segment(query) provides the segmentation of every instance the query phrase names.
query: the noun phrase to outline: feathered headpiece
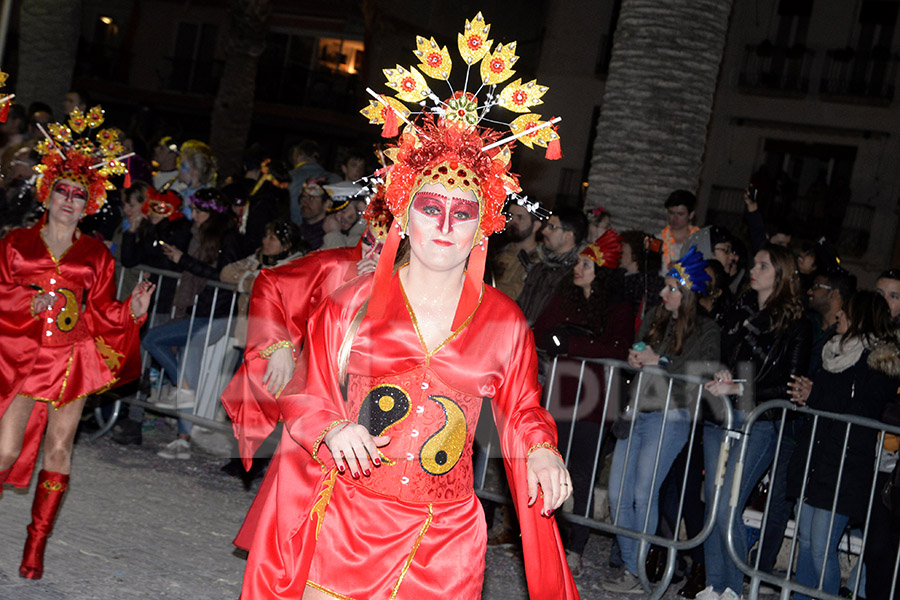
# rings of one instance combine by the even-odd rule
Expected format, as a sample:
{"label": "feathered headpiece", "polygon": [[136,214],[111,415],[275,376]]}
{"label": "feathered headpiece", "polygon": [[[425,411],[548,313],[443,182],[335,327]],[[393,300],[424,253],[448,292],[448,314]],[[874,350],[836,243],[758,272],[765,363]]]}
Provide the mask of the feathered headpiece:
{"label": "feathered headpiece", "polygon": [[681,285],[694,292],[704,295],[708,292],[708,284],[711,280],[711,276],[704,270],[708,263],[697,249],[697,247],[692,245],[686,254],[680,259],[672,263],[670,270],[666,274],[667,277],[672,277],[680,281]]}
{"label": "feathered headpiece", "polygon": [[[474,309],[480,296],[487,249],[487,237],[505,228],[506,218],[502,212],[508,195],[521,191],[516,176],[509,172],[513,141],[517,139],[530,149],[535,145],[547,148],[547,159],[560,159],[559,136],[554,125],[560,118],[542,121],[540,115],[530,112],[531,107],[542,104],[542,97],[549,89],[533,80],[523,84],[520,77],[497,92],[497,85],[511,78],[514,73],[516,43],[499,44],[491,51],[493,40],[488,39],[490,28],[479,12],[457,37],[459,54],[466,67],[465,84],[462,90],[455,90],[450,83],[452,60],[446,47],[440,47],[435,40],[418,37],[414,54],[420,63],[417,67],[385,69],[386,85],[396,91],[396,98],[366,90],[375,98],[361,111],[371,124],[383,125],[382,136],[391,138],[400,132],[398,120],[406,124],[396,146],[384,151],[388,164],[378,173],[384,176],[385,198],[396,225],[392,227],[375,275],[375,290],[382,290],[389,279],[401,232],[405,231],[410,203],[414,194],[427,183],[439,183],[448,188],[474,192],[479,200],[479,226],[468,262],[466,279],[452,327],[457,329]],[[507,125],[513,134],[504,138],[500,132],[479,125],[483,122],[501,123],[485,117],[495,105],[520,115]],[[450,96],[444,101],[431,90],[424,76],[446,82],[450,89]],[[368,314],[377,317],[383,314],[386,295],[376,291],[370,300]],[[471,70],[480,63],[481,86],[473,93],[466,90]],[[420,105],[421,111],[413,114],[405,102]],[[485,101],[479,105],[478,93],[485,89]],[[415,114],[420,116],[414,122],[409,119]]]}
{"label": "feathered headpiece", "polygon": [[614,229],[610,228],[605,231],[596,241],[588,246],[580,252],[580,256],[584,256],[590,259],[599,266],[614,269],[618,266],[622,255],[623,239]]}
{"label": "feathered headpiece", "polygon": [[90,132],[98,128],[104,121],[104,110],[98,105],[89,110],[86,115],[76,108],[69,115],[68,126],[56,123],[48,124],[48,130],[40,129],[45,137],[34,149],[43,156],[41,163],[34,167],[40,175],[36,188],[38,200],[46,205],[53,187],[57,180],[68,179],[87,188],[89,198],[85,210],[86,215],[94,214],[104,205],[107,190],[116,189],[108,179],[115,175],[125,175],[125,187],[129,187],[128,169],[125,162],[133,153],[123,154],[124,148],[116,131],[109,129],[97,131],[94,140],[90,139]]}

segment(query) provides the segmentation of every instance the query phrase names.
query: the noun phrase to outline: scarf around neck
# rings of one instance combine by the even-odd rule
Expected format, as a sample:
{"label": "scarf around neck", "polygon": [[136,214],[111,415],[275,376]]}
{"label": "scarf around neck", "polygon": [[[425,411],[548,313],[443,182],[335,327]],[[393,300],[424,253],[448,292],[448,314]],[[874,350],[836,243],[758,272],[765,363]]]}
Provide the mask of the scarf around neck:
{"label": "scarf around neck", "polygon": [[834,373],[839,373],[844,371],[857,363],[862,355],[869,345],[863,337],[853,337],[841,343],[841,335],[834,335],[824,344],[822,352],[822,365],[828,371]]}

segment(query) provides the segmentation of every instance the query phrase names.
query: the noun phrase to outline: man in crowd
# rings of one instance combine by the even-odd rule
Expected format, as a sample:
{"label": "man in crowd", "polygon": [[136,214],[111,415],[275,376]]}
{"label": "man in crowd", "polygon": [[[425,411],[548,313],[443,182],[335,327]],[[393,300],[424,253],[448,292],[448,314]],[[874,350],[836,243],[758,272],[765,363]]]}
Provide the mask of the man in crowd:
{"label": "man in crowd", "polygon": [[669,264],[682,256],[688,248],[683,245],[688,237],[700,228],[692,224],[695,217],[696,198],[694,194],[686,190],[675,190],[669,195],[664,204],[667,213],[668,225],[661,230],[660,237],[663,242],[663,262],[662,269],[667,270]]}
{"label": "man in crowd", "polygon": [[[320,156],[319,144],[313,140],[307,139],[301,141],[292,148],[291,155],[291,163],[294,168],[290,171],[291,181],[289,188],[290,202],[290,219],[296,223],[302,224],[305,218],[300,206],[300,198],[305,186],[310,179],[321,179],[325,182],[335,183],[341,179],[333,174],[328,172],[319,164]],[[324,207],[322,217],[324,219]],[[321,245],[321,238],[318,244]]]}
{"label": "man in crowd", "polygon": [[[325,183],[325,177],[320,178],[311,178],[302,188],[299,195],[298,210],[301,217],[300,222],[301,235],[312,251],[322,247],[325,233],[324,224],[330,201],[323,187]],[[297,222],[292,216],[292,221]]]}
{"label": "man in crowd", "polygon": [[153,150],[153,161],[156,163],[157,169],[153,175],[153,185],[155,189],[159,190],[177,178],[178,170],[179,144],[170,136],[167,135],[160,138]]}
{"label": "man in crowd", "polygon": [[516,203],[512,203],[508,210],[510,216],[504,234],[509,242],[493,257],[492,264],[495,287],[505,293],[511,298],[516,300],[521,292],[529,269],[540,260],[538,248],[537,234],[541,227],[539,218],[522,206]]}
{"label": "man in crowd", "polygon": [[579,246],[583,243],[587,230],[587,219],[581,211],[573,208],[564,208],[554,212],[542,228],[543,240],[540,256],[540,262],[534,265],[527,274],[523,288],[517,300],[530,326],[538,318],[550,299],[556,292],[563,278],[572,276],[572,268],[577,261]]}
{"label": "man in crowd", "polygon": [[882,273],[876,282],[876,291],[883,296],[889,305],[890,311],[895,328],[900,329],[900,269],[891,269]]}

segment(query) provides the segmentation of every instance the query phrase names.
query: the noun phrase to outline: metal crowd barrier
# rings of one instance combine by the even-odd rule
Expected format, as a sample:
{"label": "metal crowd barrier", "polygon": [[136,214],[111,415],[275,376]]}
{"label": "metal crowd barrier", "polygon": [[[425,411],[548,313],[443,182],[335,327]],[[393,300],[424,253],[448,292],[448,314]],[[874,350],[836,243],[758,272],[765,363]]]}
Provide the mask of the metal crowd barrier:
{"label": "metal crowd barrier", "polygon": [[[544,391],[544,404],[558,422],[570,422],[567,446],[559,449],[568,465],[570,461],[577,417],[585,404],[600,401],[598,389],[585,376],[587,365],[592,364],[603,368],[604,376],[603,401],[601,422],[611,423],[628,402],[632,400],[634,411],[640,411],[641,402],[640,393],[621,398],[621,377],[632,377],[636,379],[633,384],[640,391],[644,377],[660,377],[668,381],[660,437],[664,436],[670,413],[674,382],[696,385],[696,392],[692,392],[692,423],[686,448],[688,453],[684,471],[680,474],[682,491],[686,485],[695,439],[702,431],[701,407],[706,403],[721,419],[727,430],[732,426],[732,410],[728,399],[704,394],[702,386],[709,378],[692,375],[670,374],[661,369],[646,367],[638,371],[623,361],[608,359],[564,359],[554,358],[550,365],[550,372]],[[601,469],[602,452],[605,441],[610,434],[610,428],[602,425],[594,449],[591,482],[584,513],[557,511],[558,516],[568,521],[611,534],[627,536],[639,541],[637,574],[650,598],[656,600],[662,597],[668,587],[674,573],[677,551],[688,550],[702,544],[713,530],[715,510],[708,512],[700,534],[685,540],[679,539],[678,526],[673,537],[659,536],[656,531],[649,531],[649,510],[640,531],[628,529],[618,524],[618,509],[610,524],[591,515],[597,476]],[[554,390],[560,385],[560,371],[571,369],[577,372],[577,388],[572,409],[560,409]],[[651,584],[646,572],[646,556],[652,543],[669,550],[663,574],[658,582]],[[505,496],[488,489],[486,460],[479,460],[476,466],[476,492],[481,498],[497,502],[507,502]],[[712,504],[716,509],[723,498],[723,478],[731,439],[726,436],[722,444]],[[658,444],[651,484],[652,489],[659,478],[668,476],[657,471],[662,448]],[[632,418],[627,441],[624,479],[627,472],[634,422]],[[496,441],[496,431],[484,446],[483,453],[490,455]],[[681,522],[684,505],[683,493],[679,503],[676,522]]]}
{"label": "metal crowd barrier", "polygon": [[[639,542],[637,574],[649,598],[657,600],[665,594],[674,573],[676,553],[701,546],[712,532],[720,503],[728,502],[729,528],[726,534],[726,545],[733,561],[750,580],[750,590],[746,597],[756,600],[759,596],[759,584],[764,583],[781,588],[781,599],[786,600],[797,591],[825,600],[840,600],[840,596],[832,595],[798,584],[793,578],[797,552],[796,532],[790,536],[790,561],[786,575],[780,577],[759,569],[761,551],[771,503],[771,494],[767,496],[759,528],[759,538],[754,562],[738,556],[734,546],[732,523],[753,510],[739,511],[736,504],[751,428],[766,412],[780,410],[777,443],[769,474],[772,481],[782,446],[788,412],[810,415],[814,429],[822,418],[847,423],[844,439],[834,441],[843,444],[845,457],[850,427],[865,427],[878,432],[878,449],[882,448],[886,432],[900,435],[900,427],[890,426],[875,420],[814,410],[785,401],[766,402],[748,414],[743,429],[733,430],[733,411],[728,399],[702,393],[702,386],[709,378],[692,375],[676,375],[654,368],[634,369],[624,362],[608,359],[554,358],[550,364],[548,378],[544,390],[544,404],[559,423],[569,423],[568,443],[560,449],[566,463],[570,463],[576,418],[585,403],[603,401],[601,425],[594,447],[591,484],[585,510],[577,514],[565,510],[556,512],[562,519],[610,534],[627,536]],[[633,401],[635,412],[640,410],[640,393],[623,396],[617,385],[617,378],[632,377],[637,390],[641,390],[641,382],[647,375],[667,379],[666,403],[660,439],[664,434],[672,399],[673,384],[681,382],[698,386],[692,397],[692,423],[686,447],[687,457],[683,473],[669,472],[680,477],[682,493],[679,498],[675,534],[665,538],[648,529],[649,514],[639,531],[618,526],[618,507],[611,507],[611,522],[594,517],[592,506],[606,438],[610,435],[610,424],[628,401]],[[686,487],[695,437],[702,434],[704,405],[710,408],[726,433],[721,444],[715,473],[705,475],[714,477],[714,496],[706,499],[705,519],[701,532],[690,539],[679,539]],[[484,411],[479,425],[481,450],[475,457],[475,486],[477,495],[482,499],[509,504],[509,499],[488,480],[488,457],[496,454],[497,434],[489,411]],[[861,540],[845,541],[841,551],[850,552],[859,549],[860,560],[866,545],[873,503],[881,501],[880,490],[876,489],[880,452],[873,452],[873,481],[869,494],[869,505]],[[646,556],[651,544],[669,550],[663,574],[656,584],[649,582],[646,571]],[[563,372],[578,382],[571,408],[560,410],[558,394]],[[586,366],[592,364],[603,368],[605,382],[602,399],[596,385],[591,383]],[[729,454],[734,451],[738,452],[731,489],[723,489]],[[662,447],[658,446],[653,468],[651,490],[660,475],[658,471]],[[891,595],[897,590],[900,555],[895,556]],[[860,587],[862,563],[851,590],[856,598]],[[797,447],[796,452],[808,452],[803,481],[809,467],[809,449]],[[629,441],[635,424],[632,419],[628,437]],[[842,457],[838,486],[844,470]],[[831,518],[833,524],[836,505],[835,499]],[[626,457],[631,448],[628,441]],[[805,495],[805,484],[800,496]]]}
{"label": "metal crowd barrier", "polygon": [[[863,558],[869,534],[873,506],[875,502],[881,502],[881,490],[877,488],[879,468],[886,434],[900,435],[900,427],[888,425],[882,422],[852,415],[827,412],[799,406],[787,401],[771,401],[761,404],[749,413],[742,431],[736,472],[740,472],[747,453],[747,434],[755,423],[767,413],[774,411],[780,412],[780,424],[771,474],[773,481],[782,447],[785,423],[790,412],[807,415],[811,422],[810,447],[796,447],[795,453],[805,452],[805,464],[800,498],[806,497],[806,484],[811,462],[816,430],[823,419],[845,424],[843,439],[829,440],[843,447],[832,504],[830,510],[828,539],[831,535],[837,511],[838,493],[841,488],[851,427],[859,427],[877,432],[877,445],[873,450],[873,476],[868,495],[868,507],[859,545],[846,538],[840,547],[842,552],[853,553],[858,547],[857,575],[851,589],[854,598],[859,596],[863,567]],[[788,526],[787,531],[792,530],[788,567],[783,578],[759,569],[764,534],[769,514],[771,499],[769,494],[761,520],[759,547],[752,565],[747,557],[740,557],[734,550],[733,530],[729,529],[726,539],[726,544],[732,559],[750,579],[750,598],[756,598],[760,584],[765,583],[780,589],[780,599],[787,600],[792,592],[799,592],[821,600],[839,600],[844,597],[821,591],[824,583],[825,561],[830,557],[827,552],[820,567],[821,574],[816,589],[801,585],[792,579],[793,571],[797,561],[797,528]],[[893,560],[892,586],[888,597],[893,597],[898,588],[898,571],[900,567],[900,550]],[[729,522],[741,518],[733,501],[730,505]],[[803,506],[797,505],[794,523],[799,522]]]}
{"label": "metal crowd barrier", "polygon": [[[215,310],[207,317],[198,317],[196,313],[199,295],[195,295],[189,318],[188,341],[192,338],[195,327],[206,325],[203,354],[199,357],[201,364],[200,382],[196,391],[193,412],[179,412],[180,386],[176,386],[175,408],[163,408],[149,401],[141,386],[135,395],[117,399],[105,415],[103,407],[95,407],[95,417],[100,427],[91,437],[92,442],[110,431],[121,414],[123,403],[139,406],[157,413],[189,421],[209,429],[227,432],[232,432],[231,423],[224,423],[215,417],[219,413],[221,394],[231,377],[239,355],[233,336],[235,310],[238,294],[234,285],[213,280],[207,280],[206,286],[214,288],[212,307],[218,306],[220,294],[231,294],[229,310],[224,335],[217,341],[210,343],[211,333]],[[176,307],[172,306],[167,316],[160,314],[158,310],[163,283],[167,280],[176,282],[173,296],[181,282],[182,273],[141,265],[130,269],[120,268],[117,285],[117,296],[122,300],[130,294],[131,288],[125,285],[126,275],[137,273],[139,281],[147,275],[156,275],[157,285],[147,322],[147,329],[169,322],[174,316]],[[197,360],[190,353],[190,340],[181,350],[180,371],[175,381],[181,381],[188,360]],[[141,348],[142,379],[148,376],[151,358],[148,352]],[[165,372],[161,368],[155,387],[158,395],[165,379]]]}

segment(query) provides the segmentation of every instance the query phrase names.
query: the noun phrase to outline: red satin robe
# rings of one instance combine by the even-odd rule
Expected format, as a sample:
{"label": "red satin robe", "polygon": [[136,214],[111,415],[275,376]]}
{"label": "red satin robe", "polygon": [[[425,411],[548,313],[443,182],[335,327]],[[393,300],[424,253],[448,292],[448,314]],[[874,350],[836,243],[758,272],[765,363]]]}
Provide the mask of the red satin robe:
{"label": "red satin robe", "polygon": [[[78,399],[136,378],[140,373],[139,330],[146,317],[132,320],[129,300],[123,303],[115,300],[114,260],[108,249],[99,241],[78,231],[71,247],[58,259],[53,257],[40,234],[42,221],[30,228],[13,230],[0,240],[0,351],[0,416],[18,394],[37,399],[27,424],[22,450],[6,481],[18,487],[28,487],[48,418],[48,403],[57,408]],[[31,302],[40,292],[53,292],[58,298],[50,310],[32,316]]]}
{"label": "red satin robe", "polygon": [[246,468],[250,468],[254,454],[263,442],[273,431],[280,419],[280,412],[273,395],[261,383],[272,348],[282,342],[288,341],[298,353],[301,349],[309,314],[335,289],[356,276],[356,264],[361,258],[361,245],[317,251],[277,267],[261,270],[254,283],[249,307],[247,341],[243,362],[222,395],[222,402],[233,424],[234,433],[239,442],[240,453]]}
{"label": "red satin robe", "polygon": [[[338,379],[337,355],[350,322],[371,291],[372,276],[363,277],[338,289],[312,316],[302,357],[307,375],[295,377],[279,401],[289,435],[282,437],[278,469],[264,503],[245,572],[242,599],[301,598],[307,582],[338,597],[362,599],[481,598],[486,536],[482,507],[473,492],[472,443],[482,399],[491,399],[511,489],[520,522],[530,598],[552,600],[578,598],[554,519],[541,516],[541,500],[527,507],[526,458],[531,447],[556,441],[555,423],[541,405],[533,337],[518,306],[502,293],[485,285],[480,304],[458,331],[430,353],[424,349],[397,275],[392,278],[385,317],[363,319],[351,348],[345,403]],[[358,480],[339,474],[323,440],[326,431],[344,418],[363,423],[371,433],[391,436],[391,442],[381,449],[384,464]]]}

